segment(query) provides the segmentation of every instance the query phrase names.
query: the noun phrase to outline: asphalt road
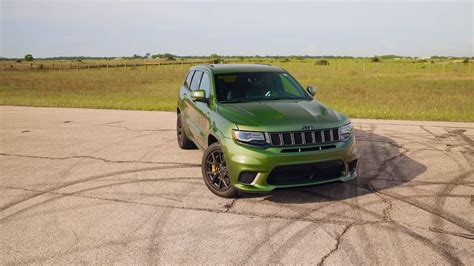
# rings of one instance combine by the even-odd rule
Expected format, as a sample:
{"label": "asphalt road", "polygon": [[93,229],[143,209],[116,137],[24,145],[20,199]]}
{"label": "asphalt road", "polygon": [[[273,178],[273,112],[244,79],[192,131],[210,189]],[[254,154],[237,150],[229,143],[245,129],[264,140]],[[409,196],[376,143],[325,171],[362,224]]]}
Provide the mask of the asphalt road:
{"label": "asphalt road", "polygon": [[197,150],[183,151],[178,148],[175,138],[175,113],[128,111],[12,107],[1,106],[0,114],[0,264],[19,263],[154,263],[259,263],[356,264],[474,264],[474,123],[422,122],[354,119],[360,154],[360,176],[354,181],[297,189],[281,190],[266,194],[245,194],[235,200],[216,197],[208,191],[202,180],[200,168],[201,153]]}

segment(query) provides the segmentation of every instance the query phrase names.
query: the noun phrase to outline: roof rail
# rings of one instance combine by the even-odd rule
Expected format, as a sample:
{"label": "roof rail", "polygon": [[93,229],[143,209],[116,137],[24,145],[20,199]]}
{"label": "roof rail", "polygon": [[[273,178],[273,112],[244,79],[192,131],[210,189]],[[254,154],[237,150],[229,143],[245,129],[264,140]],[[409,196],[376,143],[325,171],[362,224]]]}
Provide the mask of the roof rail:
{"label": "roof rail", "polygon": [[212,68],[215,66],[212,64],[200,64],[196,66],[207,66]]}

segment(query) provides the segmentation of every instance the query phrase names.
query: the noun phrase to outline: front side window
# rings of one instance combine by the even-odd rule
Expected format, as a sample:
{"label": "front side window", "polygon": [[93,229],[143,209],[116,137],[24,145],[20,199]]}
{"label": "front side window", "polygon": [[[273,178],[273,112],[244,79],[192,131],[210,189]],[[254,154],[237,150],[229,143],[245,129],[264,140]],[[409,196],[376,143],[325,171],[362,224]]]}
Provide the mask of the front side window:
{"label": "front side window", "polygon": [[190,90],[198,90],[199,88],[200,83],[203,72],[201,71],[195,71],[195,72],[192,79],[191,84]]}
{"label": "front side window", "polygon": [[233,73],[219,74],[215,75],[215,81],[216,95],[219,102],[259,101],[268,100],[297,99],[309,99],[303,88],[288,74],[284,72],[243,72],[241,73]]}
{"label": "front side window", "polygon": [[199,88],[199,89],[204,90],[206,94],[206,98],[209,98],[210,94],[210,83],[209,76],[208,74],[204,72],[203,74]]}

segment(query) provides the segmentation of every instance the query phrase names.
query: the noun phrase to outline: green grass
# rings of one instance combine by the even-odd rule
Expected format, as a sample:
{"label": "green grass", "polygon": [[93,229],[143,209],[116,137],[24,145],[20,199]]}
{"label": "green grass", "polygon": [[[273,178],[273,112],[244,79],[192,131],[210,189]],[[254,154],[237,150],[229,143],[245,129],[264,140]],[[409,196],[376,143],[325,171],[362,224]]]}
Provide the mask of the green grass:
{"label": "green grass", "polygon": [[[390,61],[379,63],[372,63],[367,60],[330,60],[330,66],[316,66],[313,60],[295,60],[283,63],[277,60],[267,62],[285,68],[297,78],[302,85],[317,85],[317,98],[328,105],[352,117],[393,119],[463,121],[474,121],[474,69],[470,70],[468,64],[453,62],[419,63]],[[122,68],[71,70],[46,70],[0,71],[0,105],[96,108],[142,110],[158,110],[175,111],[177,92],[189,66],[185,65],[174,66],[163,66],[128,68]]]}

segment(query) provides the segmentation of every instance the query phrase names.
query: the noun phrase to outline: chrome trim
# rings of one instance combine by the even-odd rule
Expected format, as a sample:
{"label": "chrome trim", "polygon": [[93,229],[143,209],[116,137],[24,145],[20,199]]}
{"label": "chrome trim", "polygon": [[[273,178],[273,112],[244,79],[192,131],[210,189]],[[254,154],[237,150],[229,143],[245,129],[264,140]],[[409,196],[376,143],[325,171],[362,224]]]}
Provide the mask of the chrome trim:
{"label": "chrome trim", "polygon": [[258,181],[261,175],[261,173],[257,173],[256,177],[254,179],[251,184],[251,185],[255,185]]}
{"label": "chrome trim", "polygon": [[271,140],[270,135],[268,132],[265,132],[264,135],[267,143],[270,144],[271,144]]}

